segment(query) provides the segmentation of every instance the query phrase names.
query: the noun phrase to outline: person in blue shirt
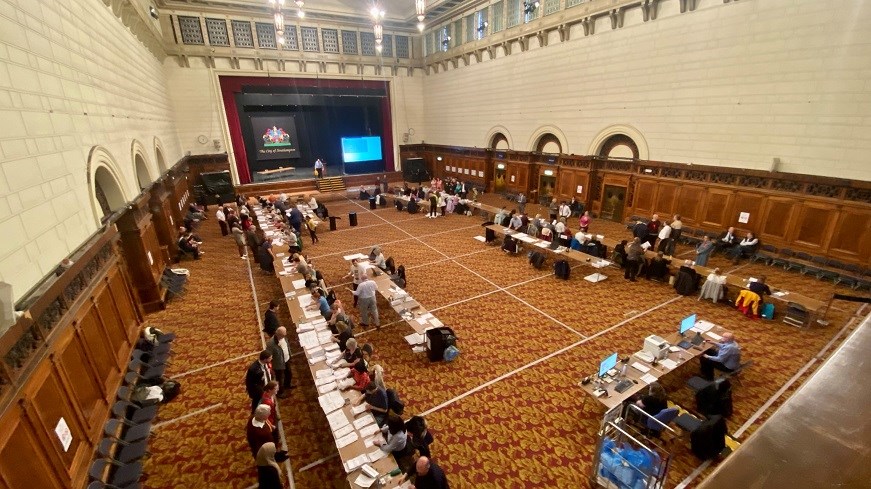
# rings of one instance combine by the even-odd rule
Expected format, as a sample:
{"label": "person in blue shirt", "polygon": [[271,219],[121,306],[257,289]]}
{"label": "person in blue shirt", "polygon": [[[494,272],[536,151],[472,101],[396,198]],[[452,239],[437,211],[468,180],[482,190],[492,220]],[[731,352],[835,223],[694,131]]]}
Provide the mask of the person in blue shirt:
{"label": "person in blue shirt", "polygon": [[723,334],[720,342],[713,347],[708,349],[700,356],[701,376],[708,380],[714,380],[714,369],[726,372],[731,372],[738,368],[740,364],[741,352],[740,347],[735,340],[733,333],[729,332]]}
{"label": "person in blue shirt", "polygon": [[312,293],[312,302],[307,309],[312,310],[319,309],[320,312],[325,319],[330,319],[332,313],[331,308],[325,296],[321,294],[319,290],[315,289]]}

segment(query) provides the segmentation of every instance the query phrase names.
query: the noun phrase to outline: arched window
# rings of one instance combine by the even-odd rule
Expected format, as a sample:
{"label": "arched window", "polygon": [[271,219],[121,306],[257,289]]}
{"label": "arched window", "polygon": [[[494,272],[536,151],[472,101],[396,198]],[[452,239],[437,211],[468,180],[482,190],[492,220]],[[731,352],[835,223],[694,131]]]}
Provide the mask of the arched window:
{"label": "arched window", "polygon": [[609,157],[631,158],[635,159],[639,159],[639,150],[634,140],[625,134],[614,134],[604,141],[598,153],[598,156]]}
{"label": "arched window", "polygon": [[169,168],[167,166],[160,141],[155,136],[154,142],[155,152],[155,156],[157,164],[158,170],[161,176],[166,173]]}
{"label": "arched window", "polygon": [[509,149],[509,143],[507,138],[504,134],[496,132],[491,138],[489,144],[489,148],[494,149]]}
{"label": "arched window", "polygon": [[144,159],[140,153],[136,153],[134,157],[134,164],[138,185],[140,189],[146,189],[151,185],[152,179],[150,175]]}
{"label": "arched window", "polygon": [[94,193],[101,212],[99,219],[102,224],[115,211],[126,206],[126,200],[123,194],[120,184],[115,178],[113,174],[106,168],[101,166],[96,171],[94,175]]}
{"label": "arched window", "polygon": [[550,133],[545,133],[540,136],[536,144],[535,151],[541,153],[556,153],[554,154],[562,153],[562,147],[558,138],[554,135]]}

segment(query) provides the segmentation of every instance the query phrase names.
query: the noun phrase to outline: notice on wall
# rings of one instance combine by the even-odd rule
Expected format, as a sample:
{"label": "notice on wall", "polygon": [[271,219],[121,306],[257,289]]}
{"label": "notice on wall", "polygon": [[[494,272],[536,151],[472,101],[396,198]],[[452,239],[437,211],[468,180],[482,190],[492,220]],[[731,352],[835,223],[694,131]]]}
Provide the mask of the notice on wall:
{"label": "notice on wall", "polygon": [[750,214],[747,212],[740,212],[739,215],[738,222],[741,223],[745,223],[745,224],[749,222]]}
{"label": "notice on wall", "polygon": [[71,445],[72,439],[72,435],[68,425],[63,417],[61,417],[58,422],[55,428],[55,432],[59,439],[65,452],[67,451]]}
{"label": "notice on wall", "polygon": [[467,175],[469,175],[469,169],[463,169],[463,173]]}
{"label": "notice on wall", "polygon": [[152,254],[149,250],[147,253],[147,257],[150,265],[154,265],[154,262]]}
{"label": "notice on wall", "polygon": [[451,171],[451,167],[448,165],[445,166],[445,171],[447,172]]}
{"label": "notice on wall", "polygon": [[510,180],[513,184],[515,181],[515,176],[513,175],[510,176]]}
{"label": "notice on wall", "polygon": [[577,194],[582,194],[583,192],[583,187],[582,185],[578,185],[576,191]]}
{"label": "notice on wall", "polygon": [[484,177],[484,171],[478,171],[478,176],[482,178]]}
{"label": "notice on wall", "polygon": [[453,172],[457,172],[457,168],[453,166],[451,168],[452,173]]}

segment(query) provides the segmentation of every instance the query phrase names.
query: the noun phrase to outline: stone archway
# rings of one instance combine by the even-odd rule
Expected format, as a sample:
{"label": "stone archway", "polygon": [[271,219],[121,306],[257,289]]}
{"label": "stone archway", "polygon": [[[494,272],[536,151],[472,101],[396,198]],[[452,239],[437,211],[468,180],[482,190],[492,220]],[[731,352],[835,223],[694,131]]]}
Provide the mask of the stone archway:
{"label": "stone archway", "polygon": [[165,160],[161,142],[156,136],[154,142],[155,157],[159,173],[162,175],[168,171],[168,167]]}
{"label": "stone archway", "polygon": [[562,153],[562,146],[559,139],[554,135],[550,133],[545,133],[539,137],[535,147],[535,152],[542,153],[551,153],[558,154]]}
{"label": "stone archway", "polygon": [[96,145],[90,152],[88,163],[88,180],[93,216],[98,227],[102,225],[114,212],[126,206],[129,200],[124,189],[123,180],[114,159],[107,150]]}
{"label": "stone archway", "polygon": [[506,150],[514,147],[510,134],[506,128],[502,126],[495,126],[488,131],[486,142],[486,147],[492,149]]}
{"label": "stone archway", "polygon": [[601,131],[593,140],[589,148],[588,154],[609,157],[618,157],[631,158],[645,160],[649,159],[649,151],[646,140],[640,132],[632,126],[624,125],[613,125]]}
{"label": "stone archway", "polygon": [[543,125],[534,131],[531,136],[527,147],[529,151],[544,153],[548,153],[569,154],[569,149],[568,140],[565,135],[558,127],[551,125]]}

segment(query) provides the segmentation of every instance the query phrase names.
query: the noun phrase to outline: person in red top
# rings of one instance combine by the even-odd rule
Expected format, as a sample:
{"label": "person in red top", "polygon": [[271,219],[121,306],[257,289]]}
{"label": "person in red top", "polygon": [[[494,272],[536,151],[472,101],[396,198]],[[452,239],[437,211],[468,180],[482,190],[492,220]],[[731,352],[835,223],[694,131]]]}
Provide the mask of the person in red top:
{"label": "person in red top", "polygon": [[659,220],[658,214],[654,214],[651,220],[647,224],[648,233],[646,241],[650,244],[650,250],[654,249],[659,232],[662,226],[662,224]]}
{"label": "person in red top", "polygon": [[276,398],[279,386],[278,382],[274,380],[270,380],[266,385],[264,389],[263,395],[260,401],[260,405],[267,405],[271,409],[267,419],[273,426],[277,426],[277,422],[280,418],[276,404]]}

